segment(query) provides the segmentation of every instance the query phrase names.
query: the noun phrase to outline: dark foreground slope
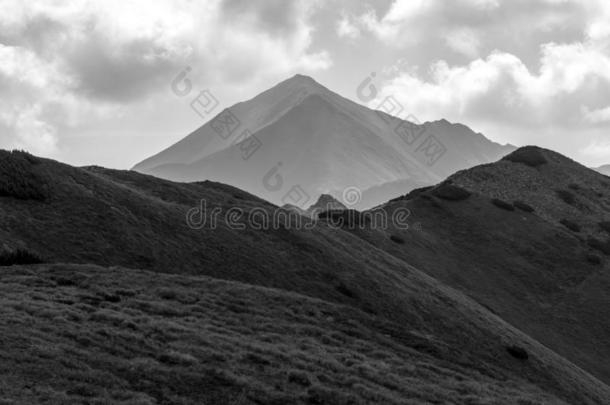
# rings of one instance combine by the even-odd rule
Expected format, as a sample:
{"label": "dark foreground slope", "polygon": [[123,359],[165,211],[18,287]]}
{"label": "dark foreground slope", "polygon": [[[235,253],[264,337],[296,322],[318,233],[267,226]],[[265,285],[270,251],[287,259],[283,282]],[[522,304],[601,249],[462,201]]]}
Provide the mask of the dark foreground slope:
{"label": "dark foreground slope", "polygon": [[474,367],[463,363],[462,355],[433,337],[400,330],[395,324],[353,308],[282,291],[203,277],[166,275],[135,270],[79,265],[54,265],[10,268],[0,273],[0,333],[2,337],[0,375],[0,400],[12,404],[52,403],[191,404],[333,404],[498,403],[559,404],[564,402],[521,377],[502,373],[483,364]]}
{"label": "dark foreground slope", "polygon": [[[552,396],[571,403],[601,404],[610,394],[607,386],[513,327],[472,300],[419,271],[397,256],[377,247],[357,235],[320,223],[311,230],[298,230],[286,225],[266,230],[236,229],[221,219],[215,228],[190,229],[185,220],[186,213],[204,197],[209,208],[253,210],[271,210],[275,207],[241,191],[215,183],[178,184],[135,173],[92,168],[80,169],[19,153],[3,154],[0,167],[0,235],[6,248],[28,249],[49,262],[71,262],[126,266],[108,271],[98,267],[27,267],[4,269],[6,294],[12,291],[14,304],[2,306],[8,315],[2,318],[7,331],[4,358],[11,358],[2,375],[4,390],[17,386],[16,361],[38,345],[51,346],[58,341],[67,353],[76,353],[101,380],[89,380],[88,385],[99,388],[90,395],[105,396],[106,379],[122,372],[104,360],[110,355],[130,359],[140,356],[181,364],[190,378],[201,378],[196,365],[206,361],[200,351],[230,351],[217,340],[210,344],[201,339],[213,337],[213,331],[199,333],[197,325],[210,323],[181,305],[196,305],[197,301],[159,305],[158,300],[172,300],[175,292],[153,297],[153,291],[161,287],[186,288],[198,300],[216,293],[206,290],[204,275],[247,284],[243,291],[260,291],[253,285],[284,290],[268,294],[281,294],[322,307],[340,308],[328,317],[312,318],[312,333],[320,338],[350,319],[363,324],[371,320],[387,326],[366,326],[365,333],[381,333],[370,343],[384,349],[386,337],[445,362],[433,372],[449,379],[441,385],[432,374],[428,391],[443,392],[452,384],[451,377],[441,370],[450,363],[465,373],[480,374],[492,380],[513,382],[527,398],[531,393],[531,385],[548,396],[540,402],[554,403]],[[153,377],[145,359],[142,371],[131,371],[140,379],[153,378],[154,388],[139,389],[136,381],[130,390],[142,391],[160,403],[172,403],[164,395],[185,395],[190,389],[171,377]],[[284,325],[293,315],[281,315],[280,309],[302,305],[261,298],[260,314],[269,313],[269,322]],[[291,363],[287,354],[245,376],[244,380],[261,379],[270,387],[279,384],[275,364]],[[131,334],[147,311],[164,321],[180,323],[158,332],[146,328],[132,340]],[[351,370],[365,376],[385,373],[405,378],[393,363],[363,360],[371,369]],[[58,366],[44,355],[32,358],[27,370],[37,370],[37,381],[54,381],[48,368]],[[359,385],[331,379],[325,383],[312,370],[311,384],[318,382],[328,389],[359,394]],[[244,333],[258,326],[247,305],[228,307],[219,313],[246,311],[240,319]],[[36,317],[25,322],[12,312],[15,304],[52,309],[32,312]],[[70,308],[77,312],[78,331],[87,335],[85,341],[63,331],[75,328],[60,320],[69,316]],[[286,328],[277,338],[279,343],[300,341],[301,329]],[[102,334],[104,348],[95,348],[100,339],[93,331],[98,329],[100,321],[120,338]],[[313,346],[299,346],[301,356],[328,358]],[[404,381],[395,387],[385,387],[387,398],[401,397]],[[231,319],[209,313],[215,327],[226,328]],[[52,389],[63,395],[76,376],[72,375]],[[260,354],[255,346],[243,345],[243,356]],[[234,385],[213,395],[232,399]],[[218,369],[233,372],[234,362],[221,362]],[[136,296],[121,295],[120,289],[137,290]],[[417,362],[405,358],[398,363],[417,367]],[[9,398],[22,392],[23,387],[6,393]],[[508,393],[491,391],[494,398],[503,398]],[[367,403],[384,403],[385,399],[375,400],[364,396]],[[157,273],[144,273],[126,268],[143,268]],[[106,306],[112,312],[92,315]],[[192,352],[184,347],[195,338]],[[174,355],[161,356],[172,349],[179,353]],[[429,343],[414,342],[415,335]],[[251,333],[247,339],[264,339]],[[38,389],[36,383],[29,383],[31,391]],[[303,389],[294,395],[311,395]],[[328,398],[317,403],[337,403]],[[134,345],[134,356],[126,355]],[[52,329],[57,321],[62,330]],[[114,317],[131,319],[125,323]],[[80,279],[92,281],[80,285]]]}
{"label": "dark foreground slope", "polygon": [[[438,187],[419,191],[385,205],[385,209],[409,208],[412,221],[420,224],[420,230],[380,232],[376,230],[358,231],[358,236],[438,279],[464,292],[510,323],[605,381],[610,381],[610,294],[610,231],[603,226],[610,220],[610,179],[553,152],[536,148],[524,148],[500,162],[457,173]],[[400,243],[392,242],[388,234],[398,235]]]}

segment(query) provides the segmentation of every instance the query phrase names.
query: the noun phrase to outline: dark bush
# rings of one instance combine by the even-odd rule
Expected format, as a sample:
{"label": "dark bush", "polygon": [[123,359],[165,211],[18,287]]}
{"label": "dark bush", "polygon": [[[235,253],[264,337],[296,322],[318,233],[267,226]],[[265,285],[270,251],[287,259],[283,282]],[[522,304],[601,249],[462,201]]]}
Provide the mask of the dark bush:
{"label": "dark bush", "polygon": [[64,277],[56,277],[58,278],[54,278],[54,280],[58,287],[59,286],[74,286],[78,284],[72,279]]}
{"label": "dark bush", "polygon": [[531,146],[527,146],[519,149],[504,157],[503,160],[507,160],[516,163],[521,163],[531,167],[537,167],[548,162],[539,148]]}
{"label": "dark bush", "polygon": [[610,233],[610,221],[602,221],[604,222],[600,222],[599,225],[601,229],[609,233]]}
{"label": "dark bush", "polygon": [[514,201],[513,204],[515,207],[525,212],[529,212],[530,213],[535,211],[535,209],[531,206],[521,201]]}
{"label": "dark bush", "polygon": [[437,197],[443,199],[453,201],[466,200],[471,194],[469,191],[460,187],[450,184],[443,183],[438,186],[432,190],[432,194]]}
{"label": "dark bush", "polygon": [[400,244],[404,244],[405,242],[405,240],[401,237],[397,235],[390,235],[390,239],[394,242]]}
{"label": "dark bush", "polygon": [[256,353],[249,353],[243,358],[246,360],[251,363],[259,365],[264,366],[270,365],[271,363],[268,359]]}
{"label": "dark bush", "polygon": [[345,285],[344,284],[340,284],[335,287],[335,288],[338,292],[350,298],[355,298],[356,296],[356,294]]}
{"label": "dark bush", "polygon": [[65,393],[72,396],[89,397],[94,397],[98,395],[97,388],[93,386],[80,383],[70,388]]}
{"label": "dark bush", "polygon": [[567,219],[563,219],[559,222],[567,228],[574,232],[580,232],[581,228],[579,225],[574,222]]}
{"label": "dark bush", "polygon": [[568,189],[569,188],[576,191],[580,190],[580,186],[579,185],[575,183],[572,183],[568,185]]}
{"label": "dark bush", "polygon": [[591,237],[587,240],[588,245],[592,248],[597,250],[605,254],[610,256],[610,240],[604,241]]}
{"label": "dark bush", "polygon": [[297,370],[293,370],[288,373],[288,381],[292,383],[295,383],[302,386],[307,387],[311,386],[311,382],[309,376],[304,372],[302,372]]}
{"label": "dark bush", "polygon": [[496,198],[492,198],[494,199],[491,199],[492,204],[502,209],[510,211],[514,211],[515,207],[511,204],[502,200]]}
{"label": "dark bush", "polygon": [[157,295],[161,298],[167,300],[175,300],[178,298],[179,294],[177,290],[176,289],[168,288],[162,288],[157,291]]}
{"label": "dark bush", "polygon": [[113,303],[116,303],[121,302],[121,298],[120,296],[116,294],[100,293],[99,296],[101,300]]}
{"label": "dark bush", "polygon": [[593,254],[587,254],[586,258],[589,263],[599,265],[597,264],[601,264],[602,261],[600,256]]}
{"label": "dark bush", "polygon": [[39,256],[34,253],[24,249],[18,249],[9,251],[6,250],[0,251],[0,266],[7,266],[25,264],[34,264],[43,262]]}
{"label": "dark bush", "polygon": [[556,195],[563,201],[568,204],[570,205],[574,205],[576,201],[576,196],[575,198],[574,194],[567,190],[557,189],[559,190],[555,190]]}
{"label": "dark bush", "polygon": [[522,360],[527,360],[529,356],[528,355],[527,351],[521,347],[513,345],[509,346],[507,346],[506,349],[509,354],[515,358]]}
{"label": "dark bush", "polygon": [[39,162],[37,158],[24,152],[16,151],[0,151],[0,196],[11,197],[26,200],[44,200],[47,192],[47,184],[43,177],[33,169]]}

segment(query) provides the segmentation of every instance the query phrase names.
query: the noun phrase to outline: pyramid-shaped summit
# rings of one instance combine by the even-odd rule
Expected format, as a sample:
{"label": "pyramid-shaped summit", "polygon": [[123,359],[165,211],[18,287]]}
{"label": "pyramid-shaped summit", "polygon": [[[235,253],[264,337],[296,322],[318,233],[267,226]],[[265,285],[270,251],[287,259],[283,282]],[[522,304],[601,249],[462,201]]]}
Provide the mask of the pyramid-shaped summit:
{"label": "pyramid-shaped summit", "polygon": [[340,210],[344,210],[348,208],[345,205],[332,196],[328,194],[322,194],[315,203],[310,206],[307,211],[311,216],[315,216],[320,213],[325,211]]}
{"label": "pyramid-shaped summit", "polygon": [[[303,208],[322,194],[341,195],[342,190],[351,185],[365,190],[383,185],[390,185],[376,190],[365,200],[370,206],[407,192],[411,189],[436,183],[457,170],[496,160],[513,149],[492,142],[462,125],[446,123],[429,123],[414,127],[420,138],[416,141],[412,138],[406,139],[396,130],[401,121],[349,100],[333,92],[308,76],[295,75],[247,101],[238,103],[214,116],[205,124],[177,143],[136,165],[134,170],[176,181],[215,180],[241,188],[279,205],[294,204]],[[431,142],[436,142],[443,147],[443,155],[432,164],[424,146]],[[302,196],[298,202],[290,198],[296,195]]]}

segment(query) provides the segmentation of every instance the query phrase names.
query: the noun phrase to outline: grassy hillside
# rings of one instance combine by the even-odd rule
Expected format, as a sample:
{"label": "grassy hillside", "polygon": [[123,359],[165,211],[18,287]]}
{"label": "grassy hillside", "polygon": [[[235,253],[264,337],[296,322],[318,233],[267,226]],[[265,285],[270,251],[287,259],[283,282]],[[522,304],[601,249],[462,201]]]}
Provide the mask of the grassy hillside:
{"label": "grassy hillside", "polygon": [[[610,181],[605,177],[550,151],[526,148],[527,153],[533,151],[539,157],[528,162],[545,160],[537,165],[524,164],[522,155],[515,160],[506,159],[494,164],[481,166],[454,175],[444,185],[414,193],[385,205],[385,209],[408,208],[412,211],[411,221],[420,223],[421,230],[379,232],[373,230],[358,232],[358,236],[438,279],[464,292],[509,322],[605,381],[610,381],[610,347],[608,340],[610,325],[605,308],[610,308],[610,257],[603,250],[610,239],[610,235],[601,226],[610,216]],[[556,190],[568,191],[574,198],[568,200]],[[400,238],[401,244],[391,240],[391,235]],[[450,191],[461,197],[452,200]],[[452,189],[469,191],[462,195]]]}
{"label": "grassy hillside", "polygon": [[[72,262],[126,267],[113,270],[111,280],[120,279],[125,288],[149,290],[146,283],[159,279],[161,284],[180,279],[185,287],[196,282],[194,277],[207,276],[281,290],[286,294],[297,294],[324,301],[325,305],[347,307],[379,322],[393,325],[388,334],[399,340],[411,341],[413,333],[435,342],[433,352],[453,365],[500,380],[526,381],[523,393],[527,396],[532,384],[549,396],[575,403],[601,403],[609,394],[607,386],[538,343],[462,294],[426,275],[410,264],[446,269],[444,260],[458,262],[460,251],[439,251],[425,263],[388,249],[385,243],[396,245],[385,233],[371,233],[371,239],[320,223],[313,230],[296,230],[286,226],[264,231],[254,229],[234,230],[221,220],[216,229],[191,229],[186,225],[185,214],[205,197],[209,208],[218,207],[223,211],[237,206],[247,212],[256,209],[271,210],[275,207],[237,189],[210,182],[188,184],[174,183],[135,173],[94,168],[75,168],[52,161],[13,153],[4,155],[2,159],[18,159],[30,162],[19,170],[2,172],[2,181],[11,181],[24,175],[44,179],[44,198],[23,198],[13,195],[0,196],[0,236],[6,250],[24,249],[48,262]],[[40,336],[37,332],[21,322],[13,331],[22,336]],[[80,276],[68,274],[62,281],[70,292],[81,287],[69,284]],[[133,313],[120,296],[113,310]],[[137,277],[127,268],[137,268],[156,272]],[[15,299],[24,304],[36,304],[37,299],[26,295]],[[33,281],[31,292],[46,288],[44,282]],[[289,330],[283,340],[294,340],[299,334]],[[145,347],[154,336],[148,333],[140,343]],[[43,267],[29,268],[34,280]],[[103,269],[96,267],[86,267],[91,274]],[[67,346],[76,344],[75,337],[68,337]],[[90,361],[96,353],[80,353]],[[384,369],[377,363],[372,363],[376,373]],[[19,345],[12,358],[20,358]],[[2,274],[10,274],[13,269],[3,268]],[[48,287],[54,291],[59,288],[56,282]],[[18,286],[11,280],[6,290]],[[111,290],[109,303],[117,299]],[[170,312],[159,316],[174,319]],[[284,321],[278,314],[277,323],[282,326]],[[332,321],[323,328],[337,327]],[[526,330],[512,319],[513,326]],[[42,374],[49,363],[39,367]],[[179,388],[182,396],[187,388]],[[594,310],[586,304],[584,310]],[[99,280],[102,285],[111,281]]]}
{"label": "grassy hillside", "polygon": [[[421,331],[399,333],[402,327],[348,306],[330,303],[283,291],[202,277],[167,275],[136,270],[80,265],[40,265],[35,267],[11,266],[0,273],[0,333],[2,337],[0,375],[0,402],[14,404],[48,403],[195,404],[343,404],[490,403],[557,404],[566,403],[527,381],[527,374],[522,377],[506,374],[490,364],[464,365],[463,354]],[[523,361],[504,355],[503,360],[521,369]]]}

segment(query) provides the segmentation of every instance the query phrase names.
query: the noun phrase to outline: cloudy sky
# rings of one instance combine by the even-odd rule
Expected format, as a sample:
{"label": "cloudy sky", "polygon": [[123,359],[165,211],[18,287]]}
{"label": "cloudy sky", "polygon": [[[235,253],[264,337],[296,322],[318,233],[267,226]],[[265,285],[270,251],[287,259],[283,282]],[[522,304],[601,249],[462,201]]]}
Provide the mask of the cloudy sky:
{"label": "cloudy sky", "polygon": [[18,148],[78,165],[95,164],[124,169],[179,140],[203,123],[186,102],[171,91],[171,82],[187,65],[192,68],[189,78],[196,89],[209,89],[225,107],[249,98],[296,73],[309,75],[333,90],[357,102],[356,87],[373,72],[380,97],[391,95],[421,121],[443,118],[466,124],[496,141],[518,145],[536,144],[557,150],[590,166],[610,162],[610,3],[606,0],[455,0],[364,1],[334,0],[291,1],[287,0],[47,1],[0,0],[0,148]]}

